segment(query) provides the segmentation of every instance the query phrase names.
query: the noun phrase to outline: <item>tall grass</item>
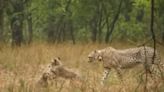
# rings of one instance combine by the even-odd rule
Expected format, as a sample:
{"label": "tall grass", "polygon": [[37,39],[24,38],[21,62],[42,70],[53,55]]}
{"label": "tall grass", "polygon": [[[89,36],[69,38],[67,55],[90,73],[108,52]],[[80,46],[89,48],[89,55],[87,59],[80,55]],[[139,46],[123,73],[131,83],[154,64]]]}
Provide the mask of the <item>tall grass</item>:
{"label": "tall grass", "polygon": [[[105,86],[101,86],[100,83],[101,76],[103,71],[103,68],[101,63],[95,63],[89,64],[87,61],[87,56],[89,52],[96,49],[100,49],[108,46],[110,46],[106,44],[78,44],[74,45],[70,44],[33,44],[28,46],[24,46],[17,48],[11,48],[8,46],[2,45],[0,51],[0,92],[41,92],[39,91],[48,92],[110,92],[118,92],[123,91],[123,89],[127,92],[134,92],[135,89],[139,82],[139,76],[137,75],[139,71],[138,72],[139,67],[126,71],[124,77],[124,84],[121,83],[117,77],[114,71],[111,72],[110,78],[106,81]],[[82,85],[78,86],[71,85],[68,80],[61,80],[54,84],[49,86],[46,88],[36,87],[36,83],[37,79],[41,72],[43,66],[49,63],[52,58],[54,58],[55,57],[60,57],[63,62],[62,62],[65,66],[76,69],[80,72],[84,81]],[[115,43],[110,45],[111,46],[112,46],[116,48],[124,48],[133,47],[135,46],[119,43],[115,44]],[[164,56],[164,52],[160,46],[159,49],[161,52],[161,56]],[[138,91],[139,92],[143,91],[141,87]],[[160,88],[160,92],[164,91],[164,89]]]}

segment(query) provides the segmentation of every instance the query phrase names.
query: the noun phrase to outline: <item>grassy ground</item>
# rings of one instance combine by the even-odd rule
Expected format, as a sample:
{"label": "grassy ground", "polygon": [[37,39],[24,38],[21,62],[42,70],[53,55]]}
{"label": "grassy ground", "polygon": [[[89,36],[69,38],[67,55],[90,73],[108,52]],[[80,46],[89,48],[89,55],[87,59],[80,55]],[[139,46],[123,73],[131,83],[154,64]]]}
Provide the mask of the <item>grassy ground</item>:
{"label": "grassy ground", "polygon": [[[140,80],[139,75],[140,66],[137,67],[129,71],[124,72],[124,84],[120,82],[116,75],[117,74],[113,71],[112,70],[111,75],[110,77],[105,84],[105,86],[101,86],[100,83],[101,76],[103,71],[102,64],[97,62],[98,63],[89,64],[87,61],[87,56],[90,51],[103,48],[110,46],[109,45],[89,44],[79,44],[75,45],[69,44],[59,44],[55,45],[49,44],[33,44],[29,46],[23,46],[19,48],[11,48],[8,46],[2,45],[0,51],[0,92],[40,92],[40,88],[44,92],[123,92],[123,90],[126,92],[134,92],[134,91],[138,84]],[[53,85],[51,85],[47,88],[41,88],[36,87],[35,83],[38,77],[41,72],[43,66],[49,63],[52,58],[54,58],[55,57],[61,57],[61,61],[62,60],[64,65],[70,68],[72,68],[77,69],[82,76],[84,83],[81,84],[83,85],[75,86],[74,85],[67,83],[70,81],[65,80],[61,80]],[[119,43],[116,44],[114,43],[110,45],[119,49],[124,48],[134,47],[136,46]],[[162,58],[164,55],[164,48],[159,46],[158,49],[160,51]],[[141,85],[137,91],[138,92],[142,92],[143,87],[144,87],[142,83]],[[159,92],[163,92],[164,88],[160,87],[159,88]]]}

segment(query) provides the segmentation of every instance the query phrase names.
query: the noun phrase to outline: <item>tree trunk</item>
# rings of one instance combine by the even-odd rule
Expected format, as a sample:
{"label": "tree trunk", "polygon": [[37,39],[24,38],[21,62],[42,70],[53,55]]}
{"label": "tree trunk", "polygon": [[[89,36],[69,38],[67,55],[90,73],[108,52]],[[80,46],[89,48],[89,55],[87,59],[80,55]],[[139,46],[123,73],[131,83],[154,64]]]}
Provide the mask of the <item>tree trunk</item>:
{"label": "tree trunk", "polygon": [[151,19],[150,30],[152,34],[152,38],[153,42],[154,52],[152,60],[153,65],[154,63],[155,56],[156,46],[156,39],[154,29],[154,0],[151,0]]}
{"label": "tree trunk", "polygon": [[59,36],[58,43],[64,42],[65,40],[65,38],[66,34],[65,36],[66,29],[66,25],[67,25],[65,21],[64,20],[61,26],[60,25]]}
{"label": "tree trunk", "polygon": [[97,25],[97,21],[96,16],[95,14],[93,18],[90,22],[91,34],[91,38],[92,42],[96,42],[97,40],[97,32],[98,34]]}
{"label": "tree trunk", "polygon": [[16,1],[10,1],[11,5],[12,5],[13,11],[11,13],[11,17],[12,15],[10,25],[11,25],[12,35],[12,46],[21,46],[21,44],[23,41],[23,32],[22,34],[23,26],[23,18],[24,20],[23,16],[24,18],[23,14],[24,6],[23,5],[23,1],[20,0]]}
{"label": "tree trunk", "polygon": [[28,28],[29,36],[28,40],[28,44],[30,44],[32,42],[33,36],[32,21],[32,16],[30,12],[27,19]]}
{"label": "tree trunk", "polygon": [[144,9],[142,7],[141,9],[137,11],[137,14],[136,19],[138,22],[142,22],[144,15]]}
{"label": "tree trunk", "polygon": [[164,43],[164,30],[162,33],[162,43]]}
{"label": "tree trunk", "polygon": [[23,38],[22,27],[23,21],[19,19],[18,20],[15,16],[13,19],[12,17],[11,23],[12,37],[12,46],[21,46],[22,41],[23,43]]}
{"label": "tree trunk", "polygon": [[100,1],[98,4],[97,2],[97,6],[94,14],[93,17],[90,22],[91,34],[91,36],[92,42],[96,42],[98,40],[99,43],[101,43],[102,39],[102,30],[104,26],[103,23],[103,5]]}
{"label": "tree trunk", "polygon": [[92,37],[91,35],[92,42],[96,42],[97,38],[97,30],[95,24],[95,23],[90,24],[92,25],[91,27],[92,33]]}
{"label": "tree trunk", "polygon": [[0,0],[0,41],[3,41],[3,30],[4,26],[3,28],[4,24],[4,14],[3,16],[4,10],[4,1],[2,0]]}
{"label": "tree trunk", "polygon": [[71,20],[70,27],[70,33],[73,44],[75,44],[75,38],[74,33],[74,29],[72,21]]}
{"label": "tree trunk", "polygon": [[[108,43],[109,41],[110,36],[111,36],[115,26],[115,24],[117,21],[119,17],[121,10],[123,0],[121,0],[119,5],[118,10],[111,24],[111,29],[109,30],[110,27],[108,28],[106,33],[105,42]],[[108,24],[108,26],[109,26],[109,25]]]}
{"label": "tree trunk", "polygon": [[101,5],[99,5],[99,11],[98,15],[99,13],[98,20],[99,18],[98,25],[98,38],[100,44],[102,40],[102,31],[103,25],[102,27],[103,18],[103,14]]}

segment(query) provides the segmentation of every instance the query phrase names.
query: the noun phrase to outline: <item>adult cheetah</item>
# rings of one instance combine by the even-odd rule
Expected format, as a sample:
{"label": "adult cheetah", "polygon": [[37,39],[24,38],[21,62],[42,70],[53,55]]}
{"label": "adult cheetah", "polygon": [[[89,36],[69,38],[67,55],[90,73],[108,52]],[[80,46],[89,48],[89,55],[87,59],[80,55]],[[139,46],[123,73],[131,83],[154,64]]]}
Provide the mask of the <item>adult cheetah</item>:
{"label": "adult cheetah", "polygon": [[92,51],[88,56],[89,60],[89,62],[100,61],[104,62],[103,63],[103,67],[105,68],[101,82],[101,84],[103,84],[105,79],[107,79],[108,76],[111,69],[115,69],[116,70],[119,77],[120,77],[121,79],[122,75],[121,73],[122,69],[132,68],[137,65],[142,64],[149,72],[152,65],[153,65],[152,61],[154,56],[154,64],[161,64],[161,61],[159,53],[156,50],[155,53],[155,57],[154,54],[154,49],[150,47],[145,46],[134,48],[133,48],[121,50],[116,49],[112,47],[109,47],[104,49]]}

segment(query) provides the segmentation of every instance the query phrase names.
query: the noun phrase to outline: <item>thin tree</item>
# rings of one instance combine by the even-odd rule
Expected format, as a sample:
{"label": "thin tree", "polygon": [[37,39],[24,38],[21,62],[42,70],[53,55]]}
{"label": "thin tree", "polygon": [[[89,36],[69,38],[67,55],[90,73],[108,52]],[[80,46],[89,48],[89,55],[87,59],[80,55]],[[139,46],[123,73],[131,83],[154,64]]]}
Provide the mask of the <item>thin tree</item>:
{"label": "thin tree", "polygon": [[24,13],[23,15],[24,7],[24,1],[20,0],[15,0],[17,1],[13,0],[9,0],[9,2],[11,5],[12,9],[10,9],[10,13],[8,13],[11,18],[10,19],[10,23],[12,34],[12,46],[21,46],[21,44],[23,41],[23,27]]}
{"label": "thin tree", "polygon": [[153,45],[154,49],[154,54],[152,60],[153,65],[154,63],[155,54],[156,46],[156,39],[154,29],[154,0],[151,0],[151,19],[150,30],[152,34]]}
{"label": "thin tree", "polygon": [[116,23],[118,19],[120,14],[123,1],[124,0],[121,0],[119,4],[117,12],[111,24],[110,23],[110,27],[108,24],[107,32],[106,33],[105,42],[108,43],[109,41],[109,39],[112,34]]}
{"label": "thin tree", "polygon": [[32,26],[33,28],[32,23],[32,14],[30,12],[27,16],[28,31],[29,35],[28,39],[28,43],[29,45],[32,41],[33,37],[33,30]]}
{"label": "thin tree", "polygon": [[4,26],[3,28],[4,24],[4,0],[0,0],[0,41],[4,40],[3,39],[3,30]]}

